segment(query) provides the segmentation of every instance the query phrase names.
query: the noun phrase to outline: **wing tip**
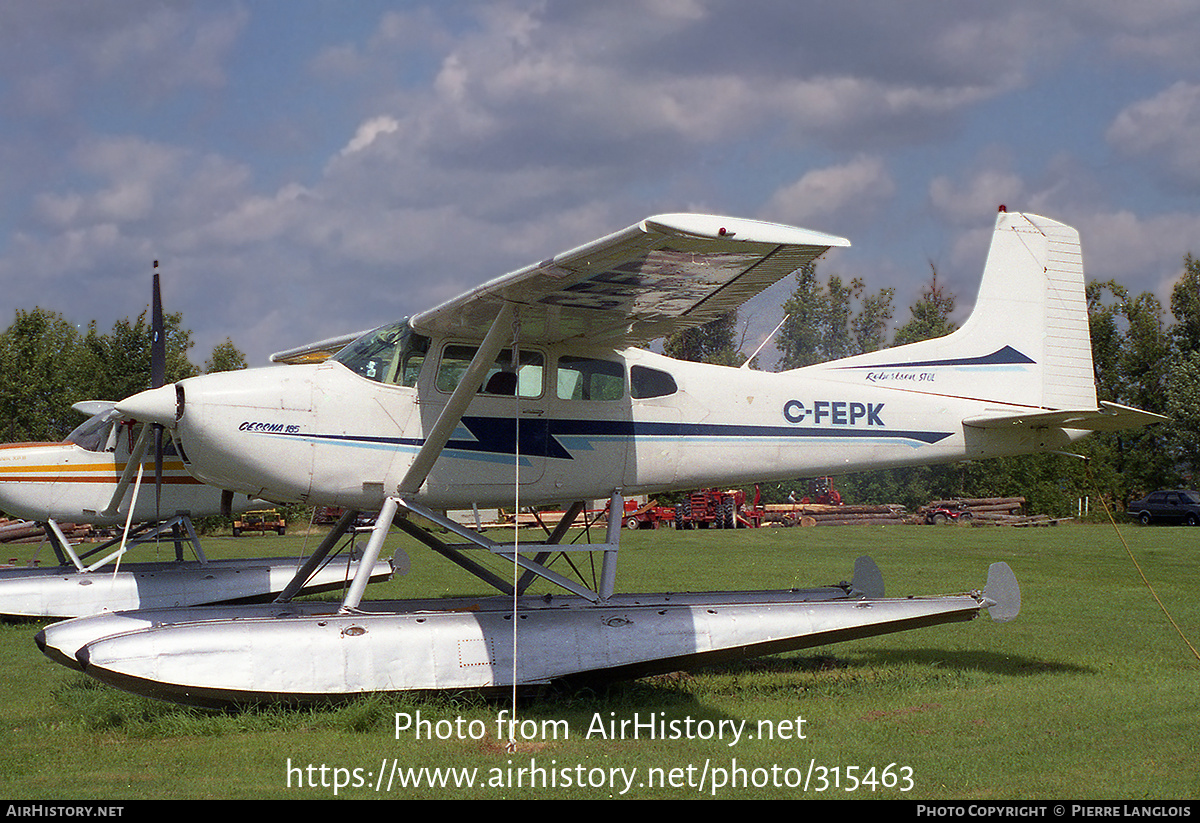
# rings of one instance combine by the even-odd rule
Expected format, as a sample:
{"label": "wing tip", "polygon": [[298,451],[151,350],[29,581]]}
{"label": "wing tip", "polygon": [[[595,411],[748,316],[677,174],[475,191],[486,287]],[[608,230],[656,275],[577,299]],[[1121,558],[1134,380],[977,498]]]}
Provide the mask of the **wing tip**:
{"label": "wing tip", "polygon": [[708,214],[688,213],[672,213],[656,215],[645,219],[640,225],[643,231],[701,237],[716,240],[727,240],[785,245],[835,247],[848,247],[852,244],[845,238],[813,230],[778,223]]}

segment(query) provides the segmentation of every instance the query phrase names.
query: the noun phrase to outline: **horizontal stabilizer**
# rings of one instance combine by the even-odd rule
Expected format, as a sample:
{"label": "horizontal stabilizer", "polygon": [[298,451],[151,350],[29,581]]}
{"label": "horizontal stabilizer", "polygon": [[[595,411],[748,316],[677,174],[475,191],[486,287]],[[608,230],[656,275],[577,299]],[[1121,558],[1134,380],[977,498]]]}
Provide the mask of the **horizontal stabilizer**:
{"label": "horizontal stabilizer", "polygon": [[1139,427],[1168,420],[1164,416],[1108,402],[1101,401],[1099,409],[1045,411],[1016,414],[981,415],[963,420],[964,425],[982,429],[1023,429],[1056,428],[1096,431],[1115,431]]}

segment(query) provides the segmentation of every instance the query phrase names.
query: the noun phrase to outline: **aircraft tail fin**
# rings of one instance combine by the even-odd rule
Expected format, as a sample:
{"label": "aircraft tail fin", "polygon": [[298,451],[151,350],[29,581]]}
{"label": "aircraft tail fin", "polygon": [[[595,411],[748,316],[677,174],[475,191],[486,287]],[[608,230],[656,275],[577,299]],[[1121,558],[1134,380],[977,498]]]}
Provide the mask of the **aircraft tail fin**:
{"label": "aircraft tail fin", "polygon": [[1097,409],[1080,240],[1077,230],[1042,216],[1002,212],[998,217],[977,300],[972,313],[962,327],[950,335],[810,367],[833,379],[866,382],[931,394],[956,396],[1038,409]]}

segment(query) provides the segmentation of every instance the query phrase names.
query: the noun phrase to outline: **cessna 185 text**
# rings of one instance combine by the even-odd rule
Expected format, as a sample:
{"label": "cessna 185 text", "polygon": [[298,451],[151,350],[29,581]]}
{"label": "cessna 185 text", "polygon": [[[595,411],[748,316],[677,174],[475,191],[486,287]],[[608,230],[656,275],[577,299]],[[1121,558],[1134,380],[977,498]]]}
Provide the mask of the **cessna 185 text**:
{"label": "cessna 185 text", "polygon": [[[666,595],[617,595],[615,581],[620,518],[611,518],[607,542],[581,548],[604,553],[600,579],[589,589],[548,568],[548,557],[562,550],[563,526],[538,546],[496,543],[457,527],[438,510],[471,506],[610,498],[617,512],[623,495],[1059,450],[1091,431],[1139,426],[1160,418],[1096,399],[1079,237],[1073,229],[1042,216],[999,214],[978,300],[965,326],[946,337],[779,373],[677,361],[635,346],[713,320],[847,240],[799,228],[707,215],[663,215],[483,285],[436,308],[362,335],[325,362],[304,364],[323,344],[274,356],[297,365],[202,376],[142,393],[117,404],[120,413],[170,428],[191,474],[214,486],[264,498],[382,512],[365,557],[378,550],[391,521],[507,594],[514,588],[470,559],[470,549],[483,549],[523,568],[518,594],[537,575],[568,589],[567,599],[522,599],[523,656],[515,661],[503,647],[513,628],[501,605],[431,615],[402,604],[363,603],[358,579],[332,617],[246,622],[214,614],[136,616],[84,626],[62,641],[95,676],[126,688],[192,702],[337,696],[375,690],[539,683],[584,673],[633,674],[748,653],[764,653],[973,617],[983,608],[1015,616],[1019,595],[1008,567],[993,566],[986,590],[962,597],[888,600],[857,571],[853,583],[806,593],[738,597],[717,593],[685,603]],[[452,531],[465,542],[450,546],[408,517],[414,514]],[[204,674],[188,649],[206,648]],[[340,662],[332,671],[315,663],[320,653]],[[225,677],[238,668],[255,675]]]}

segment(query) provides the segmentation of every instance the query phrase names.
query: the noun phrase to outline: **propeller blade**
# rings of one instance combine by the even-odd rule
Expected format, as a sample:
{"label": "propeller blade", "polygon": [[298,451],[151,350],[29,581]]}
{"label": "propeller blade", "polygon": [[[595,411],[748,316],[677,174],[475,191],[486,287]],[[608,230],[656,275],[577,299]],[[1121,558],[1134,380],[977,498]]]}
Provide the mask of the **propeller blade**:
{"label": "propeller blade", "polygon": [[[151,388],[157,389],[165,385],[166,352],[165,343],[165,332],[158,267],[158,261],[154,261],[153,286],[151,352]],[[156,423],[154,427],[155,469],[155,520],[161,520],[161,499],[163,464],[163,426]]]}
{"label": "propeller blade", "polygon": [[163,467],[163,427],[159,424],[153,424],[154,429],[155,449],[155,515],[156,521],[161,521],[161,498]]}
{"label": "propeller blade", "polygon": [[159,388],[165,384],[166,355],[165,340],[165,329],[162,306],[158,268],[158,261],[154,261],[153,286],[151,354],[151,388]]}

